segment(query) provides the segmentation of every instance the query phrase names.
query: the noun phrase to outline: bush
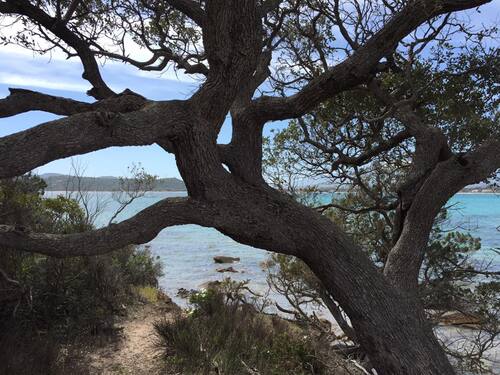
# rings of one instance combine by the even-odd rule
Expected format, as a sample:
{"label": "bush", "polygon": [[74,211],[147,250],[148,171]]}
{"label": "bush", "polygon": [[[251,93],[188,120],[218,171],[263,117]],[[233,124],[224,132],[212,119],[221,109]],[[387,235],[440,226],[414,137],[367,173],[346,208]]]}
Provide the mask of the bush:
{"label": "bush", "polygon": [[327,374],[327,367],[321,359],[324,355],[318,351],[319,344],[312,335],[292,323],[275,316],[271,316],[260,313],[234,290],[241,290],[241,284],[226,280],[220,287],[199,292],[192,295],[190,301],[192,308],[187,315],[177,315],[174,320],[158,322],[155,327],[160,340],[160,345],[164,351],[169,362],[184,374],[267,374],[271,375],[288,374]]}
{"label": "bush", "polygon": [[125,273],[127,274],[128,282],[133,285],[148,286],[158,287],[158,279],[163,275],[161,263],[159,261],[159,256],[154,257],[151,253],[149,246],[146,246],[142,249],[133,251],[125,256]]}
{"label": "bush", "polygon": [[[4,249],[0,250],[0,333],[0,374],[29,374],[80,373],[76,370],[64,369],[66,365],[61,360],[61,349],[78,336],[106,332],[112,329],[116,316],[124,314],[126,305],[138,299],[137,288],[156,287],[162,272],[158,258],[153,257],[149,249],[130,246],[115,252],[99,256],[58,259],[41,255]],[[92,229],[84,212],[75,201],[61,196],[56,198],[43,198],[43,181],[30,175],[10,180],[0,180],[0,224],[23,226],[50,233],[74,233]],[[36,346],[43,349],[35,353]],[[38,345],[31,345],[32,340]]]}
{"label": "bush", "polygon": [[[107,255],[59,259],[31,254],[21,254],[17,252],[4,252],[2,258],[4,269],[10,276],[21,284],[18,289],[12,289],[4,297],[5,303],[0,306],[0,315],[4,320],[13,319],[34,325],[40,329],[56,328],[79,333],[86,331],[94,332],[111,327],[114,316],[123,313],[124,307],[136,298],[135,287],[149,286],[156,287],[158,278],[161,274],[161,266],[151,255],[148,250],[129,247]],[[5,263],[10,263],[10,267],[5,267]],[[7,301],[10,294],[11,300]]]}
{"label": "bush", "polygon": [[[131,301],[135,296],[133,287],[146,286],[156,287],[161,273],[161,264],[152,255],[149,249],[130,246],[107,255],[59,259],[41,255],[3,249],[0,253],[0,267],[1,273],[0,283],[5,284],[5,288],[0,288],[0,316],[3,322],[11,320],[41,329],[56,328],[66,330],[98,330],[100,326],[109,324],[113,317],[123,311],[123,306]],[[14,179],[0,180],[0,207],[3,213],[0,217],[0,223],[34,228],[45,232],[68,234],[92,229],[85,212],[76,201],[60,196],[53,198],[43,198],[44,183],[39,178],[28,175]]]}

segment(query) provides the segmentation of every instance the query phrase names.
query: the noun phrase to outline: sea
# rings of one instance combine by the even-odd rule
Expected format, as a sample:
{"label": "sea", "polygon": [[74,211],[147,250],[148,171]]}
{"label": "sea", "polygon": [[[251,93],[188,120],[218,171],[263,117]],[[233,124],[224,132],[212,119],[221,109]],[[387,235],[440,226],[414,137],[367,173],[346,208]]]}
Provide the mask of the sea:
{"label": "sea", "polygon": [[[147,246],[163,265],[164,275],[160,281],[160,287],[180,305],[185,305],[187,301],[177,296],[179,289],[198,289],[208,281],[221,280],[227,277],[240,281],[248,280],[252,290],[263,295],[269,293],[265,272],[261,266],[270,256],[270,252],[238,243],[214,229],[201,227],[196,225],[185,225],[166,228],[151,242],[141,246]],[[488,264],[492,270],[500,271],[500,198],[499,194],[457,194],[447,203],[449,216],[444,226],[446,230],[457,230],[469,233],[481,239],[481,250],[474,254],[474,260],[483,264]],[[185,196],[187,192],[148,192],[145,196],[136,200],[119,215],[116,221],[127,219],[148,206],[164,198]],[[99,202],[104,208],[97,218],[95,223],[98,227],[106,225],[118,206],[111,192],[92,192],[92,199]],[[240,258],[239,262],[228,265],[215,264],[213,256],[221,255]],[[238,273],[219,273],[217,270],[231,265]],[[321,195],[322,202],[336,197],[329,192]],[[64,192],[46,192],[46,196],[54,197]]]}

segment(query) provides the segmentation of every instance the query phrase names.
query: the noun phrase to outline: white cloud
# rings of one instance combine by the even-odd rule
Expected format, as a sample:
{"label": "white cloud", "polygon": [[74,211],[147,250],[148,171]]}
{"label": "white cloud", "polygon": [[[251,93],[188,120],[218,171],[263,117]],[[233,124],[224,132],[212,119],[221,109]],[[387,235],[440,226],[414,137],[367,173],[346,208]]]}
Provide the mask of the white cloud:
{"label": "white cloud", "polygon": [[[60,62],[64,62],[64,64],[73,63],[81,70],[79,58],[75,57],[68,60],[66,54],[61,50],[56,48],[44,55],[37,54],[21,46],[13,44],[0,45],[0,59],[5,54],[7,59],[16,61],[31,62],[32,65],[38,65],[44,62],[56,63]],[[199,82],[198,77],[187,75],[181,70],[176,72],[171,65],[164,72],[152,72],[142,71],[132,66],[120,62],[102,58],[97,58],[103,70],[113,71],[117,69],[126,69],[126,74],[149,78],[175,81],[185,83],[195,83]],[[130,36],[125,36],[125,43],[128,56],[139,61],[147,61],[152,55],[150,51],[135,43]],[[0,18],[0,34],[7,37],[12,37],[18,34],[23,28],[20,22],[16,22],[14,17],[5,16]],[[108,38],[103,37],[98,40],[101,46],[110,51],[119,53],[116,47],[110,42]],[[40,39],[37,41],[41,47],[50,48],[49,43]],[[36,86],[39,87],[56,88],[51,86]],[[0,67],[4,64],[0,61]]]}
{"label": "white cloud", "polygon": [[51,89],[68,91],[83,92],[89,89],[89,85],[81,84],[73,82],[69,82],[57,81],[49,79],[30,76],[28,75],[24,76],[16,74],[0,72],[0,83],[7,85],[22,87],[27,87],[25,86]]}
{"label": "white cloud", "polygon": [[[52,90],[61,90],[83,94],[91,87],[89,83],[81,77],[83,69],[81,63],[78,59],[64,60],[56,58],[52,59],[48,56],[40,56],[19,48],[7,48],[3,45],[0,49],[0,84],[23,88],[31,87]],[[188,76],[181,74],[176,76],[175,72],[167,72],[163,74],[142,72],[133,67],[115,62],[107,62],[101,69],[102,76],[114,91],[120,92],[128,88],[149,97],[156,99],[170,99],[174,98],[183,99],[190,96],[197,85],[195,80]]]}
{"label": "white cloud", "polygon": [[57,59],[52,59],[48,56],[44,56],[36,55],[19,47],[7,46],[0,47],[0,84],[19,87],[31,87],[80,92],[85,92],[90,88],[90,84],[81,78],[81,73],[82,69],[80,63],[76,61],[64,61]]}

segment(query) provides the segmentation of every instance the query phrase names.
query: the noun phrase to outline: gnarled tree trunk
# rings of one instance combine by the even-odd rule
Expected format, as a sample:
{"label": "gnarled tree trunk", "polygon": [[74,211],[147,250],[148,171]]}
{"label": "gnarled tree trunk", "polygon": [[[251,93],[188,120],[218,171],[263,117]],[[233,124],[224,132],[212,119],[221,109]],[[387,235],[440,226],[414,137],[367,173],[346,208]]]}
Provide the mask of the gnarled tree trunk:
{"label": "gnarled tree trunk", "polygon": [[272,251],[293,255],[304,260],[330,293],[335,296],[341,307],[347,314],[356,332],[357,339],[379,374],[453,374],[454,372],[444,352],[437,341],[424,315],[424,311],[414,296],[394,288],[374,266],[365,254],[329,220],[305,208],[276,192],[265,187],[257,189],[242,186],[244,194],[234,195],[234,200],[223,202],[225,214],[232,217],[228,222],[215,228],[240,242]]}
{"label": "gnarled tree trunk", "polygon": [[[132,146],[157,144],[175,154],[177,165],[188,190],[189,198],[163,200],[125,221],[92,231],[68,235],[41,234],[7,226],[0,226],[0,246],[61,257],[101,254],[129,245],[150,242],[165,226],[195,224],[215,228],[239,242],[275,252],[296,256],[305,261],[339,303],[353,324],[358,340],[380,375],[406,374],[447,375],[454,372],[425,318],[423,310],[410,290],[418,275],[420,253],[410,255],[412,266],[411,275],[404,278],[405,258],[413,249],[408,244],[412,238],[404,232],[419,233],[419,244],[426,243],[425,232],[414,232],[412,227],[424,213],[410,209],[396,251],[389,255],[390,266],[384,275],[375,268],[368,256],[328,219],[294,201],[266,185],[262,177],[262,129],[266,122],[303,116],[321,103],[341,93],[366,84],[387,65],[380,62],[390,56],[399,42],[421,25],[441,15],[481,5],[489,0],[415,0],[390,8],[392,13],[361,45],[357,45],[344,61],[328,68],[289,97],[252,96],[268,74],[275,34],[271,31],[267,43],[262,25],[267,10],[274,2],[211,0],[201,2],[186,0],[166,0],[157,8],[149,1],[153,18],[161,20],[167,10],[177,17],[179,12],[198,28],[203,37],[203,53],[193,55],[200,63],[192,63],[193,56],[177,56],[167,43],[160,45],[148,62],[137,61],[127,56],[100,50],[91,42],[93,35],[85,37],[85,16],[71,22],[75,9],[67,9],[64,17],[58,12],[46,12],[51,2],[38,6],[27,0],[0,0],[0,13],[27,19],[55,35],[55,47],[65,43],[81,60],[85,77],[93,87],[88,93],[100,101],[90,104],[29,91],[11,90],[11,95],[0,101],[0,117],[11,116],[31,110],[41,110],[67,116],[5,137],[0,138],[0,179],[25,173],[50,161],[114,146]],[[192,97],[185,100],[151,101],[128,91],[117,95],[103,82],[95,56],[107,56],[148,70],[159,70],[171,60],[187,72],[202,74],[207,78]],[[423,199],[442,172],[449,172],[453,187],[442,192],[431,205],[439,205],[461,183],[471,183],[486,176],[500,166],[499,140],[492,140],[476,153],[457,164],[455,158],[449,157],[434,169],[413,200]],[[228,112],[233,118],[233,135],[230,145],[217,145],[217,137]],[[426,216],[422,221],[429,227],[433,219]],[[406,285],[402,289],[395,280],[400,280]],[[405,132],[396,142],[408,137]],[[110,18],[123,16],[119,12]]]}

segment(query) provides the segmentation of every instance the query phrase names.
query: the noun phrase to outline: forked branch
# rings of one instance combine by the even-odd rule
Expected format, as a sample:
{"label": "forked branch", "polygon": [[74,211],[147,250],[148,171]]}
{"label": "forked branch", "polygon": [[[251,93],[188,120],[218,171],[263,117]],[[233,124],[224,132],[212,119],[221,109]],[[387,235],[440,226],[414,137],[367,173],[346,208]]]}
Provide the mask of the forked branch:
{"label": "forked branch", "polygon": [[454,156],[437,164],[416,194],[405,218],[402,232],[397,242],[389,255],[385,268],[384,273],[393,284],[403,289],[414,290],[418,279],[418,273],[426,250],[430,232],[434,221],[440,210],[452,196],[466,186],[483,181],[500,169],[500,139],[491,139],[480,145],[477,149],[462,156]]}

